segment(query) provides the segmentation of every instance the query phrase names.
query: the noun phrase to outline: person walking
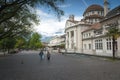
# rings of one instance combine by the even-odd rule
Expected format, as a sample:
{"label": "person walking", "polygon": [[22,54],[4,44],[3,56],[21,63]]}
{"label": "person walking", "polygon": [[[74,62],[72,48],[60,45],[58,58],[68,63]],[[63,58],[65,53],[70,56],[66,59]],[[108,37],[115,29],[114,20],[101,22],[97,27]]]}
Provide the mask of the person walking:
{"label": "person walking", "polygon": [[39,54],[41,60],[44,59],[44,53],[42,49]]}
{"label": "person walking", "polygon": [[49,51],[47,51],[47,60],[50,60],[50,57],[51,55]]}

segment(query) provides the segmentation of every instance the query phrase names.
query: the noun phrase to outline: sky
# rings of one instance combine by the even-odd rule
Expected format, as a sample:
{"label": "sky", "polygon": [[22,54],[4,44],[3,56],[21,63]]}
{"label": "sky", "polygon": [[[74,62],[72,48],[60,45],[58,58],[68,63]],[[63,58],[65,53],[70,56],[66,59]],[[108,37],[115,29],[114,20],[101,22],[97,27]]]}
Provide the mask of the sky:
{"label": "sky", "polygon": [[[64,0],[66,1],[62,4],[58,5],[64,12],[65,13],[64,16],[61,17],[61,21],[59,21],[53,12],[48,10],[46,7],[38,7],[36,10],[37,13],[40,17],[40,24],[35,26],[36,27],[34,27],[36,31],[42,35],[43,37],[47,36],[51,36],[60,35],[64,34],[64,30],[66,21],[69,17],[69,15],[73,14],[75,16],[75,20],[76,20],[80,21],[82,18],[82,16],[86,8],[93,4],[98,4],[102,6],[103,6],[103,2],[105,1],[102,0]],[[110,4],[109,6],[111,10],[112,9],[120,5],[120,0],[108,0]]]}

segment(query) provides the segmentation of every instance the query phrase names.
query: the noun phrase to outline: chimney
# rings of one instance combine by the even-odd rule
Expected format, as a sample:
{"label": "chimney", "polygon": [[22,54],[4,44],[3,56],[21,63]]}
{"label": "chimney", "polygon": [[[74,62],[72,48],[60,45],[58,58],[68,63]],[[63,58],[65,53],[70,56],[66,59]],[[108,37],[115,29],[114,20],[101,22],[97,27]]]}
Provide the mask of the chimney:
{"label": "chimney", "polygon": [[69,18],[70,21],[74,21],[74,15],[70,15]]}
{"label": "chimney", "polygon": [[106,0],[104,0],[104,16],[107,16],[105,15],[109,12],[109,8],[108,5],[109,7],[109,2]]}

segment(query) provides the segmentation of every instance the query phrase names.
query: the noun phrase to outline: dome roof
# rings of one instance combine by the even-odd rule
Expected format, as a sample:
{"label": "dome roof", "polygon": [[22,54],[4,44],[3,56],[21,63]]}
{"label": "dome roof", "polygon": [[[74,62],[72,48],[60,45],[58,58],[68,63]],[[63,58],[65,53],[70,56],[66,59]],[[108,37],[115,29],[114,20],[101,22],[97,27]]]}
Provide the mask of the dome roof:
{"label": "dome roof", "polygon": [[102,6],[96,4],[92,4],[94,5],[89,6],[85,11],[83,15],[87,12],[92,11],[103,11],[104,10]]}

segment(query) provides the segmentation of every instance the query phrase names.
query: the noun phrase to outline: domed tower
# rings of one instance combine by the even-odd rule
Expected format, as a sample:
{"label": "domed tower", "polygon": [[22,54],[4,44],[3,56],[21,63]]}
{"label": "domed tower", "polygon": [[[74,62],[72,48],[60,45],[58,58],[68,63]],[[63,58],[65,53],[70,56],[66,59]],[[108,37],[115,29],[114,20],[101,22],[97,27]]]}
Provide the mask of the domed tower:
{"label": "domed tower", "polygon": [[85,21],[88,23],[92,24],[100,21],[104,16],[104,10],[102,6],[96,4],[92,4],[94,5],[89,6],[85,11],[83,15]]}
{"label": "domed tower", "polygon": [[106,15],[109,11],[109,2],[106,0],[104,0],[104,16],[106,16]]}

